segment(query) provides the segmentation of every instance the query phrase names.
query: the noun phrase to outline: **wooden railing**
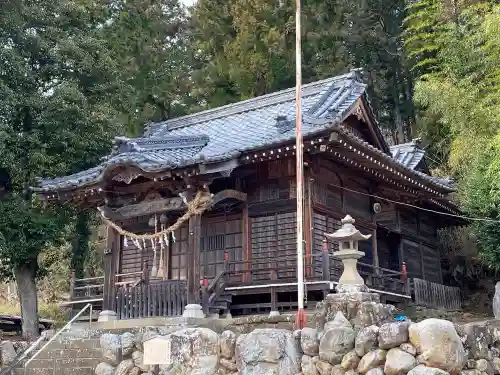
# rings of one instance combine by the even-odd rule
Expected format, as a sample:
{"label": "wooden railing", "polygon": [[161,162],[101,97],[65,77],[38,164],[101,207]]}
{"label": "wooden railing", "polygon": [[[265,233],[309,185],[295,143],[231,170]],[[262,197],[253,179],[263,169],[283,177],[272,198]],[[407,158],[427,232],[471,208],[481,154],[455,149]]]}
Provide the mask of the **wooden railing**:
{"label": "wooden railing", "polygon": [[[70,300],[74,301],[103,298],[104,290],[104,276],[99,276],[95,277],[76,279],[74,271],[72,274],[70,284]],[[115,281],[114,285],[118,287],[137,283],[140,281],[145,279],[143,270],[138,272],[124,273],[115,275]]]}
{"label": "wooden railing", "polygon": [[210,313],[210,307],[214,306],[217,302],[217,300],[225,290],[225,289],[229,284],[229,253],[226,251],[224,254],[224,269],[208,284],[208,280],[205,276],[201,282],[201,298],[203,311],[206,315]]}
{"label": "wooden railing", "polygon": [[140,283],[135,285],[129,284],[118,287],[116,294],[116,311],[119,319],[128,319],[165,316],[178,316],[182,315],[186,303],[187,289],[187,282],[184,280],[166,280],[162,281],[153,281],[147,285]]}
{"label": "wooden railing", "polygon": [[414,278],[413,281],[414,288],[415,304],[438,309],[457,310],[461,310],[461,292],[460,288],[456,287],[447,286],[425,280]]}
{"label": "wooden railing", "polygon": [[[290,256],[255,258],[250,261],[234,261],[228,262],[225,271],[227,275],[227,285],[234,286],[250,284],[254,285],[296,281],[296,255]],[[403,263],[401,271],[391,270],[358,261],[358,271],[370,288],[382,291],[409,296],[410,292],[404,264]],[[306,281],[338,281],[342,273],[343,267],[342,262],[329,252],[323,251],[309,256],[305,256],[305,275]]]}

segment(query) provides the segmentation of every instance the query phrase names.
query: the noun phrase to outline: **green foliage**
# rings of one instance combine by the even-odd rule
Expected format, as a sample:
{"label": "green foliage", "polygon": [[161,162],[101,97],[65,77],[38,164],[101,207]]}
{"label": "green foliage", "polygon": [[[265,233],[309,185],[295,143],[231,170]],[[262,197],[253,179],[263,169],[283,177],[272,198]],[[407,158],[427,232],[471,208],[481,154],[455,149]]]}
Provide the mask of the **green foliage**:
{"label": "green foliage", "polygon": [[120,121],[126,124],[128,133],[135,135],[141,133],[145,123],[152,121],[162,121],[185,113],[190,102],[188,94],[191,89],[191,60],[192,56],[189,52],[187,29],[188,21],[186,13],[178,0],[161,0],[157,1],[143,0],[114,1],[111,8],[106,0],[101,0],[107,11],[107,20],[101,31],[111,57],[120,67],[117,78],[120,85],[118,94],[113,100],[114,106],[120,110]]}
{"label": "green foliage", "polygon": [[[395,138],[403,140],[409,136],[413,125],[412,86],[402,47],[402,25],[405,14],[405,2],[401,0],[382,1],[378,0],[363,1],[337,0],[326,1],[308,0],[303,3],[302,30],[302,72],[304,83],[346,72],[352,68],[364,68],[373,106],[383,126],[392,132]],[[193,76],[195,84],[194,96],[209,108],[291,87],[295,85],[295,6],[293,2],[272,2],[260,0],[226,2],[219,0],[199,0],[194,7],[192,37],[198,63]]]}
{"label": "green foliage", "polygon": [[441,0],[422,0],[420,1],[410,2],[408,6],[408,15],[405,19],[405,33],[404,44],[411,64],[411,68],[415,76],[419,77],[437,70],[438,68],[437,55],[441,48],[439,39],[443,31],[443,24],[441,15],[443,5]]}
{"label": "green foliage", "polygon": [[26,196],[26,188],[34,183],[37,176],[49,177],[75,172],[94,165],[100,156],[108,151],[111,137],[122,129],[116,120],[118,112],[113,108],[112,99],[117,91],[117,66],[110,57],[107,47],[96,24],[98,16],[104,15],[93,2],[65,0],[31,2],[15,0],[3,5],[0,14],[0,103],[0,169],[6,177],[4,183],[9,189],[0,202],[0,229],[1,241],[0,252],[4,276],[10,276],[14,271],[21,296],[21,307],[29,335],[37,335],[36,302],[30,300],[37,295],[33,281],[38,268],[38,257],[43,249],[60,244],[64,236],[70,210],[42,205]]}
{"label": "green foliage", "polygon": [[[497,136],[482,151],[472,169],[466,176],[463,181],[462,194],[462,202],[464,207],[468,213],[477,217],[488,218],[493,220],[500,221],[500,152],[500,130]],[[473,229],[476,235],[482,258],[485,263],[496,271],[500,271],[500,225],[498,222],[478,221],[473,223]]]}
{"label": "green foliage", "polygon": [[[459,200],[465,212],[471,216],[496,220],[500,220],[500,44],[498,36],[500,29],[500,6],[488,3],[479,3],[462,9],[452,22],[447,22],[440,37],[441,49],[436,56],[437,70],[416,84],[415,98],[424,108],[423,119],[433,119],[427,122],[425,131],[438,136],[444,149],[443,155],[448,157],[447,169],[459,179]],[[500,226],[497,222],[475,221],[471,227],[478,242],[480,254],[485,263],[496,270],[500,270]]]}
{"label": "green foliage", "polygon": [[20,264],[31,262],[37,262],[37,257],[41,249],[51,245],[56,246],[60,245],[64,237],[64,232],[60,229],[64,227],[66,216],[62,213],[51,207],[43,207],[36,202],[30,202],[17,195],[11,195],[4,198],[0,203],[0,253],[2,257],[2,261],[0,271],[4,279],[8,279],[12,277],[13,268]]}

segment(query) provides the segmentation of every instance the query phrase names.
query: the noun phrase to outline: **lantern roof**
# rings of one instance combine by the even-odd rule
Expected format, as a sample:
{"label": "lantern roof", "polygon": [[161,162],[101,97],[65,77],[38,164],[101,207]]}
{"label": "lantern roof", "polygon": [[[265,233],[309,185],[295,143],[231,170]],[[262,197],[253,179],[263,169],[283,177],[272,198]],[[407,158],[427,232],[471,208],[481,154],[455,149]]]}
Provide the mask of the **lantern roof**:
{"label": "lantern roof", "polygon": [[358,241],[370,239],[371,235],[363,235],[354,225],[355,219],[348,215],[340,221],[342,225],[340,229],[331,234],[325,233],[325,235],[328,239],[333,240],[339,241],[350,240]]}

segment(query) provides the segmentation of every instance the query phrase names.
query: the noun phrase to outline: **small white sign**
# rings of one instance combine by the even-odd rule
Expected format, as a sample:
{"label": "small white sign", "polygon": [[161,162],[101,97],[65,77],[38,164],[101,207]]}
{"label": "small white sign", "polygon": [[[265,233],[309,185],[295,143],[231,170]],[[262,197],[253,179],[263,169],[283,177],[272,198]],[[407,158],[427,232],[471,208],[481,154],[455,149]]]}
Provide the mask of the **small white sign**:
{"label": "small white sign", "polygon": [[169,336],[157,336],[149,340],[143,342],[144,352],[143,363],[147,365],[167,365],[171,363],[171,342]]}

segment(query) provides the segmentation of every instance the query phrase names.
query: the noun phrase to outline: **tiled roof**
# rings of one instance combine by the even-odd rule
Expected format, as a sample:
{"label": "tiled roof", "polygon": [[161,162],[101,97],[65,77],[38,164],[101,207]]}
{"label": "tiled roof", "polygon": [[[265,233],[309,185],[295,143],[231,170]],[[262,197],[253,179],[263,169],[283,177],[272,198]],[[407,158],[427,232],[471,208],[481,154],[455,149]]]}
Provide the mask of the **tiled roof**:
{"label": "tiled roof", "polygon": [[425,161],[425,157],[426,151],[420,148],[417,140],[412,140],[411,142],[395,145],[390,145],[390,150],[393,158],[401,164],[408,168],[412,169],[418,174],[427,179],[444,186],[453,187],[454,181],[450,179],[440,178],[431,176],[415,169],[422,162],[420,161]]}
{"label": "tiled roof", "polygon": [[[294,123],[295,111],[295,89],[289,89],[248,100],[157,123],[149,124],[142,138],[132,139],[121,137],[116,139],[117,147],[99,166],[73,175],[52,179],[41,180],[39,185],[43,190],[62,189],[93,184],[101,180],[106,169],[112,166],[123,165],[135,166],[147,172],[152,172],[178,168],[192,164],[229,160],[239,156],[242,152],[294,139],[295,131]],[[366,85],[356,80],[356,73],[352,73],[311,83],[303,86],[302,102],[304,115],[303,130],[304,137],[323,129],[326,123],[339,122],[365,92]],[[175,142],[181,142],[181,146],[175,148]],[[199,143],[200,138],[207,141],[203,144]],[[188,139],[194,140],[195,144],[190,144]]]}
{"label": "tiled roof", "polygon": [[[295,136],[295,89],[289,89],[190,115],[148,125],[142,138],[130,139],[117,136],[112,153],[98,166],[75,174],[53,179],[41,180],[37,191],[46,191],[68,189],[92,185],[101,181],[107,169],[120,165],[134,166],[146,172],[159,172],[197,164],[206,164],[238,158],[242,153],[293,140]],[[355,72],[311,83],[303,86],[302,104],[304,113],[302,131],[305,137],[333,128],[342,122],[360,98],[365,95],[366,85],[359,81]],[[381,150],[376,149],[384,158],[392,160],[390,155]],[[433,183],[442,184],[422,173],[423,178]],[[403,167],[413,173],[410,169],[403,163]],[[384,142],[383,148],[389,150]]]}
{"label": "tiled roof", "polygon": [[393,157],[395,159],[400,163],[411,169],[415,169],[418,165],[424,158],[425,154],[425,151],[418,147],[417,141],[412,141],[407,143],[390,146],[390,150]]}

